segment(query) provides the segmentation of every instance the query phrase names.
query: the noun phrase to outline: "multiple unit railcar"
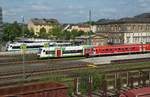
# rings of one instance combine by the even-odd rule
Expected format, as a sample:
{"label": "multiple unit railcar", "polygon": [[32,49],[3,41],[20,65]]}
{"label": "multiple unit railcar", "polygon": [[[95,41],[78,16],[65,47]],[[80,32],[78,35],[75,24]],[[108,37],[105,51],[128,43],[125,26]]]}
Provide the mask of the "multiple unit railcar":
{"label": "multiple unit railcar", "polygon": [[141,49],[143,48],[142,45],[138,44],[134,44],[136,45],[121,45],[107,46],[98,46],[91,48],[86,49],[85,47],[86,55],[90,56],[103,55],[118,54],[132,53],[136,53],[141,52],[145,49]]}
{"label": "multiple unit railcar", "polygon": [[48,57],[53,58],[62,57],[77,56],[84,56],[84,52],[85,46],[69,46],[65,47],[66,46],[62,47],[53,47],[45,48],[41,48],[38,55],[40,58],[47,58]]}
{"label": "multiple unit railcar", "polygon": [[6,51],[20,51],[21,49],[21,45],[24,44],[27,46],[27,48],[26,46],[27,50],[37,50],[38,52],[38,49],[44,47],[44,44],[46,43],[11,43],[6,46]]}
{"label": "multiple unit railcar", "polygon": [[128,45],[120,45],[104,46],[75,46],[63,47],[55,48],[57,47],[51,48],[52,47],[48,48],[42,48],[38,55],[41,57],[39,58],[50,57],[58,57],[75,56],[82,56],[87,57],[94,56],[103,55],[107,55],[122,54],[135,53],[150,52],[150,44],[132,44]]}
{"label": "multiple unit railcar", "polygon": [[6,49],[6,51],[20,51],[21,49],[21,45],[24,44],[27,46],[27,50],[33,51],[37,51],[41,48],[44,47],[45,44],[48,44],[48,47],[56,47],[69,46],[72,44],[70,43],[59,43],[53,42],[49,43],[45,42],[41,42],[29,43],[21,43],[15,42],[17,43],[13,43],[7,44]]}

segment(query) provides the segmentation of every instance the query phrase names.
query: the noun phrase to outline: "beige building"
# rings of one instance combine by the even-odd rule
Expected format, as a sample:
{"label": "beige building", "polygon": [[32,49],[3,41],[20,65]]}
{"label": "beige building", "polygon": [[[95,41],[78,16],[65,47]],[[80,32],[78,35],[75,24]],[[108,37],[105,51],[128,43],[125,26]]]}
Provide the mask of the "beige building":
{"label": "beige building", "polygon": [[33,18],[35,19],[31,19],[28,23],[28,28],[29,30],[34,32],[35,35],[38,35],[38,32],[40,32],[40,30],[44,28],[45,29],[47,33],[51,30],[52,30],[53,27],[60,24],[59,23],[56,19],[43,19]]}
{"label": "beige building", "polygon": [[107,35],[109,37],[108,42],[118,44],[124,44],[145,43],[149,43],[150,41],[150,19],[150,14],[146,14],[147,15],[149,15],[149,16],[145,17],[144,18],[145,14],[144,13],[144,16],[140,15],[140,17],[138,16],[136,16],[132,18],[125,18],[118,20],[109,20],[97,23],[97,33],[99,33]]}

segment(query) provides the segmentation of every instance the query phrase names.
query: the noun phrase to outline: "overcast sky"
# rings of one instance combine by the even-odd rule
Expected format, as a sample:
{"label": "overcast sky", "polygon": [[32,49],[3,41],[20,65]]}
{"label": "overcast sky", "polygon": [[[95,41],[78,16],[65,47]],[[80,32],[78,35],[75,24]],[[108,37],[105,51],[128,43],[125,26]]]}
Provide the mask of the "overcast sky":
{"label": "overcast sky", "polygon": [[117,18],[134,16],[141,13],[150,12],[150,0],[0,0],[0,5],[3,9],[3,14],[4,22],[11,22],[16,20],[18,21],[22,21],[21,16],[24,16],[26,22],[31,18],[53,18],[57,19],[62,23],[72,23],[83,22],[88,20],[88,11],[91,10],[92,10],[92,20],[97,20],[103,18],[112,18],[116,19]]}

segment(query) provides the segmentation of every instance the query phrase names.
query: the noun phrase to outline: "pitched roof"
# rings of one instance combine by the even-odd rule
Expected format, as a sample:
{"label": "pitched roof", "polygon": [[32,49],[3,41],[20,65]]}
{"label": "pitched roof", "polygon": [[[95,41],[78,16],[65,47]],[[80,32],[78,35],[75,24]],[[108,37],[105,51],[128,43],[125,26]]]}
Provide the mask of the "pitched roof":
{"label": "pitched roof", "polygon": [[102,19],[96,22],[96,24],[116,24],[129,23],[150,23],[150,13],[143,13],[145,14],[141,14],[133,17],[127,17],[116,20],[112,19]]}
{"label": "pitched roof", "polygon": [[31,23],[32,22],[36,25],[48,25],[55,24],[59,24],[58,20],[54,19],[43,19],[33,18],[35,19],[31,19]]}
{"label": "pitched roof", "polygon": [[[125,95],[127,95],[129,97],[149,97],[150,96],[150,87],[145,87],[143,88],[133,89],[126,92]],[[145,96],[148,95],[149,95],[149,96]]]}

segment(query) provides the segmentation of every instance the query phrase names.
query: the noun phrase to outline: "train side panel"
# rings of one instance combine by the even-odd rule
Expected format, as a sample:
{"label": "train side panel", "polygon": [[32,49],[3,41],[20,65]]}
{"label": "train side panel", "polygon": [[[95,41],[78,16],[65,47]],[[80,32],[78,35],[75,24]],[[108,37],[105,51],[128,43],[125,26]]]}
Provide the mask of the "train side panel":
{"label": "train side panel", "polygon": [[146,51],[150,51],[150,44],[144,44],[145,50]]}
{"label": "train side panel", "polygon": [[83,46],[71,46],[69,47],[65,47],[62,52],[62,57],[75,56],[83,56],[84,50]]}
{"label": "train side panel", "polygon": [[141,52],[141,45],[120,45],[122,46],[117,45],[115,46],[99,46],[95,47],[95,54],[98,55],[114,54],[128,53],[139,52]]}
{"label": "train side panel", "polygon": [[54,47],[42,48],[39,54],[37,55],[41,57],[39,58],[49,58],[47,57],[51,58],[64,57],[79,56],[83,56],[84,54],[84,47],[82,46],[69,46],[65,47]]}

